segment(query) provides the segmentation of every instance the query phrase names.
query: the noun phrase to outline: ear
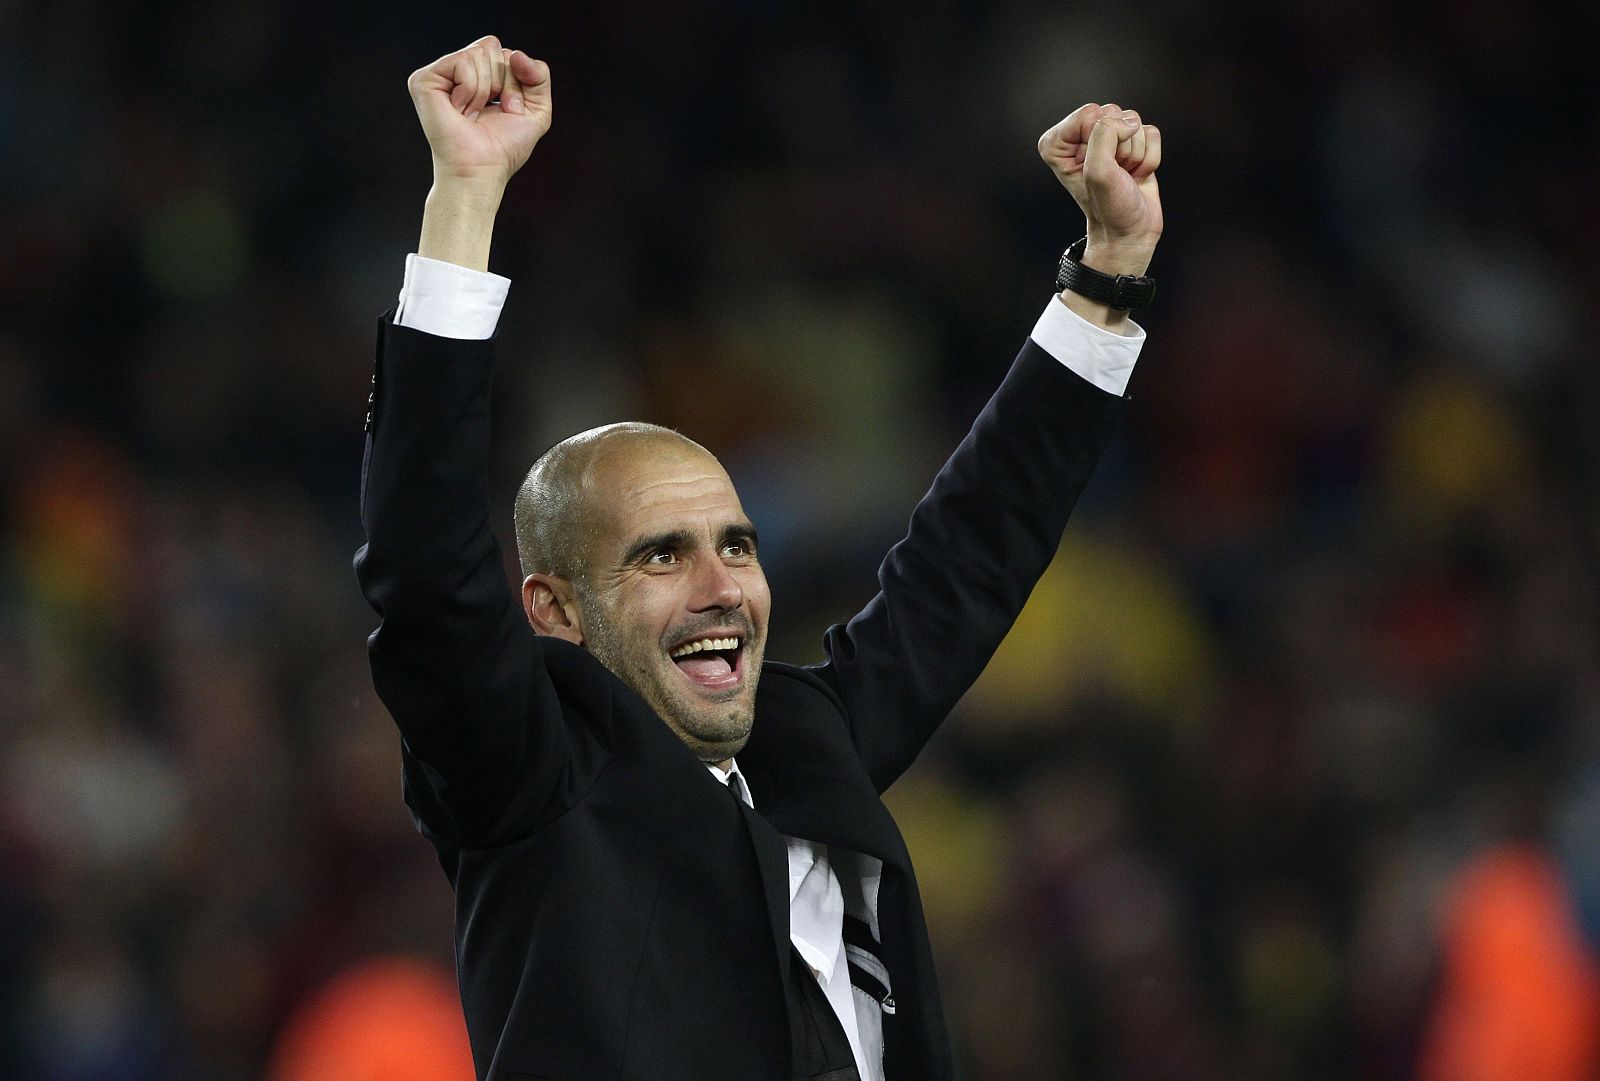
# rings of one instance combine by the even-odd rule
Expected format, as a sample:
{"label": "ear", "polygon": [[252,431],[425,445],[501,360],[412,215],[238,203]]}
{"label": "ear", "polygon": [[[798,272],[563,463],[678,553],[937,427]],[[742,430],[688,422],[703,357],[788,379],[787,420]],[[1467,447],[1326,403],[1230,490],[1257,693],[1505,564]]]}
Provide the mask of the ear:
{"label": "ear", "polygon": [[560,638],[580,646],[584,641],[581,609],[577,602],[576,593],[568,579],[559,576],[537,573],[526,576],[522,586],[522,598],[524,610],[531,625],[538,634]]}

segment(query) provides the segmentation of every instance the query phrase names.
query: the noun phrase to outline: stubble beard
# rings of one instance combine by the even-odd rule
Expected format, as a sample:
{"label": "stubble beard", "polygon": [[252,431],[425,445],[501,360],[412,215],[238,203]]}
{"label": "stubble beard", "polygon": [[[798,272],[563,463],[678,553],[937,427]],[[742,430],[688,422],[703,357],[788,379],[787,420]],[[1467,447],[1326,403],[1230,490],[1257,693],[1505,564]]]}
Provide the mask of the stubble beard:
{"label": "stubble beard", "polygon": [[754,698],[761,661],[747,640],[744,681],[739,697],[723,703],[695,702],[689,688],[675,685],[682,677],[662,669],[663,644],[647,637],[632,643],[598,597],[581,587],[577,590],[584,621],[584,644],[602,664],[645,700],[669,727],[702,762],[723,762],[743,749],[753,726]]}

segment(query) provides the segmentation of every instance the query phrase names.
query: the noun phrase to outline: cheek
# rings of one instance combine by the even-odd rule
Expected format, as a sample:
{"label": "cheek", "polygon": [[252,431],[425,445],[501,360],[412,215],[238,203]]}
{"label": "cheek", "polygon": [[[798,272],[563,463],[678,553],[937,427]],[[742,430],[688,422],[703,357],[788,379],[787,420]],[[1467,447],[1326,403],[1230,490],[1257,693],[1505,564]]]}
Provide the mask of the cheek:
{"label": "cheek", "polygon": [[673,576],[643,577],[621,597],[617,610],[621,631],[628,641],[642,648],[646,646],[653,648],[660,646],[670,630],[675,616],[680,611],[676,580]]}
{"label": "cheek", "polygon": [[764,627],[771,609],[771,598],[768,583],[760,569],[756,567],[741,582],[747,604],[759,626]]}

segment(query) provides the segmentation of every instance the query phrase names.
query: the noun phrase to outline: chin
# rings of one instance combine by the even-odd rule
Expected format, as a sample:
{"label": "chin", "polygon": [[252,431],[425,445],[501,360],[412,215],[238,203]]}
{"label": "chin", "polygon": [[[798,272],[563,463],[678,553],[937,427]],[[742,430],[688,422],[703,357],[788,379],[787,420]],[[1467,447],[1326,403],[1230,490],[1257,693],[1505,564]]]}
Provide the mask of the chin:
{"label": "chin", "polygon": [[703,763],[719,764],[734,757],[743,750],[748,739],[748,735],[735,741],[712,743],[685,740],[690,749]]}
{"label": "chin", "polygon": [[753,724],[753,714],[747,710],[740,710],[732,715],[724,714],[718,717],[693,716],[685,717],[680,713],[668,723],[691,750],[704,761],[721,762],[737,754],[747,743]]}

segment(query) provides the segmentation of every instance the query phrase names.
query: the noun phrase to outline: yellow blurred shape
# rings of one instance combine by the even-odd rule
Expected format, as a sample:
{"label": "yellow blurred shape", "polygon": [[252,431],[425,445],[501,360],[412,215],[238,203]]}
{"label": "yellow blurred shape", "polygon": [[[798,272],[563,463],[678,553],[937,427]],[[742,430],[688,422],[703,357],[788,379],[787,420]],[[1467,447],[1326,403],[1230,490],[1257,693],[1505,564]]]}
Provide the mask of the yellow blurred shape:
{"label": "yellow blurred shape", "polygon": [[1438,373],[1411,387],[1395,404],[1388,442],[1388,471],[1394,505],[1410,516],[1434,517],[1483,504],[1521,482],[1529,467],[1531,451],[1513,413],[1479,383],[1459,372]]}
{"label": "yellow blurred shape", "polygon": [[998,814],[976,795],[964,792],[937,775],[913,773],[897,782],[884,799],[900,828],[912,855],[932,937],[937,941],[944,937],[954,937],[995,917],[1000,879],[1006,868],[1005,838]]}
{"label": "yellow blurred shape", "polygon": [[1143,556],[1094,539],[1074,536],[1065,542],[982,677],[967,697],[967,703],[987,726],[1008,727],[1051,718],[1088,692],[1105,692],[1155,715],[1179,722],[1195,717],[1211,694],[1213,679],[1211,654],[1203,627],[1163,568]]}

